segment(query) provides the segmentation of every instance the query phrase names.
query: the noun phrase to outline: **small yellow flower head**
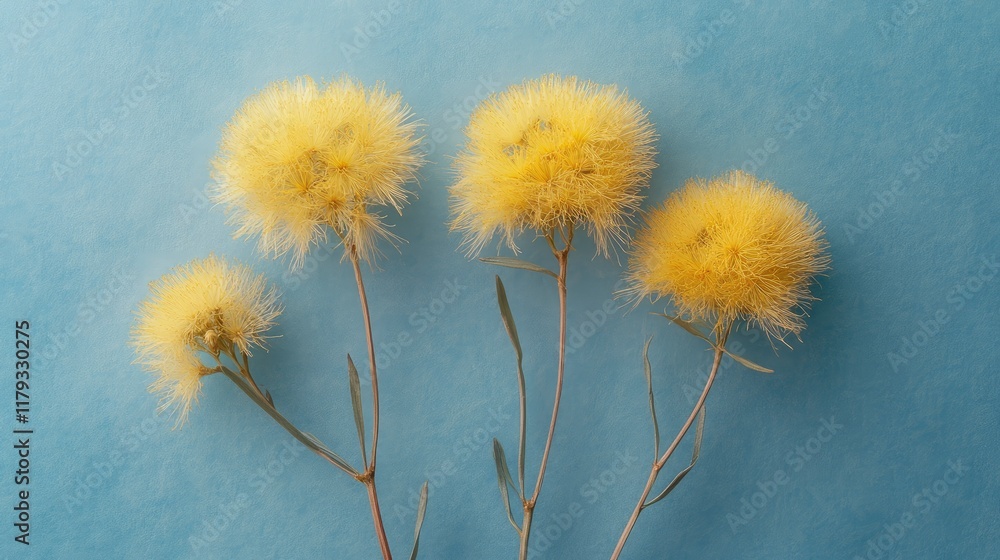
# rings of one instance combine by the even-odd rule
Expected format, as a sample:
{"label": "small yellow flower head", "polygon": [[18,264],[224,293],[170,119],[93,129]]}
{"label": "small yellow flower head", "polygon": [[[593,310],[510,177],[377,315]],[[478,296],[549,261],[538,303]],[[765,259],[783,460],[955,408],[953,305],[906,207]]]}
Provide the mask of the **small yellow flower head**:
{"label": "small yellow flower head", "polygon": [[547,235],[557,228],[584,226],[594,238],[599,252],[607,254],[609,242],[627,243],[624,230],[641,202],[640,190],[647,185],[654,164],[655,133],[641,105],[613,86],[603,86],[569,77],[550,75],[512,87],[486,100],[473,112],[466,133],[470,141],[455,162],[458,178],[451,191],[455,216],[452,229],[465,231],[469,254],[477,254],[496,232],[516,251],[515,237],[528,228]]}
{"label": "small yellow flower head", "polygon": [[177,426],[182,425],[200,391],[202,377],[213,372],[212,367],[204,365],[201,358],[227,351],[250,353],[253,347],[263,345],[266,332],[280,313],[275,289],[269,286],[262,275],[257,275],[246,266],[230,263],[213,255],[205,259],[192,261],[150,284],[151,296],[140,304],[130,343],[136,348],[137,359],[146,369],[160,375],[149,389],[161,395],[160,411],[171,409],[178,415]]}
{"label": "small yellow flower head", "polygon": [[237,225],[236,236],[259,236],[260,251],[278,256],[292,251],[292,268],[300,267],[311,245],[326,240],[329,227],[343,240],[346,250],[355,249],[361,258],[370,262],[379,252],[376,243],[379,238],[394,241],[376,208],[389,205],[399,213],[411,194],[403,185],[415,178],[422,159],[417,150],[416,125],[398,93],[389,95],[380,84],[368,91],[358,82],[346,77],[320,88],[310,77],[302,77],[293,82],[275,82],[245,102],[224,130],[219,154],[213,163],[219,186],[213,198],[229,207],[231,223]]}
{"label": "small yellow flower head", "polygon": [[631,285],[628,291],[638,298],[669,296],[681,314],[691,319],[724,324],[740,319],[759,325],[770,336],[781,338],[788,333],[798,334],[804,326],[803,316],[812,298],[809,287],[814,277],[828,268],[829,261],[820,223],[804,204],[766,182],[738,170],[711,180],[693,179],[681,190],[671,195],[663,206],[649,213],[646,227],[636,234],[628,274]]}

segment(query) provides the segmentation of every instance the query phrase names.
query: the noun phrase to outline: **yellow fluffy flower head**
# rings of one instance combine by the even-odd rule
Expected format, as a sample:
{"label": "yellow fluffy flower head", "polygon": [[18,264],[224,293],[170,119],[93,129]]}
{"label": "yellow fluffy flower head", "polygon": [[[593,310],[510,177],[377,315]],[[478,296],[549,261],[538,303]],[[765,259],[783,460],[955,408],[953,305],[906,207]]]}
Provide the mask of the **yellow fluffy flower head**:
{"label": "yellow fluffy flower head", "polygon": [[452,228],[464,231],[470,254],[477,254],[496,232],[516,251],[515,237],[528,228],[547,235],[556,229],[583,225],[594,238],[599,251],[607,255],[609,242],[625,243],[624,229],[641,202],[640,190],[647,185],[654,164],[654,131],[641,105],[613,86],[599,85],[572,77],[549,75],[510,88],[484,101],[473,113],[466,131],[468,144],[455,163],[458,179],[451,191],[455,216]]}
{"label": "yellow fluffy flower head", "polygon": [[804,204],[766,182],[739,170],[711,180],[691,179],[682,190],[670,196],[663,206],[649,213],[645,226],[635,237],[629,268],[630,292],[638,298],[669,296],[682,316],[710,323],[727,323],[740,319],[759,326],[771,336],[781,338],[788,333],[798,334],[804,326],[803,316],[812,298],[808,289],[814,277],[828,268],[829,263],[820,223]]}
{"label": "yellow fluffy flower head", "polygon": [[139,305],[131,342],[136,351],[138,364],[159,375],[149,389],[161,395],[161,411],[170,409],[177,414],[177,425],[182,425],[200,391],[202,377],[215,372],[212,366],[206,366],[201,359],[206,356],[242,353],[249,355],[252,349],[263,345],[265,334],[280,313],[275,289],[270,287],[262,275],[257,275],[246,266],[230,263],[214,256],[201,260],[196,260],[176,269],[150,285],[151,296]]}
{"label": "yellow fluffy flower head", "polygon": [[346,77],[320,88],[309,76],[291,82],[275,82],[247,100],[226,127],[214,165],[218,188],[213,198],[229,207],[230,223],[237,225],[236,236],[259,236],[259,249],[276,256],[292,251],[292,268],[300,267],[310,246],[326,240],[329,227],[344,241],[345,249],[357,251],[359,257],[370,262],[378,252],[378,238],[395,239],[388,231],[377,208],[388,206],[399,212],[411,194],[404,185],[415,178],[422,159],[417,150],[416,125],[398,93],[389,95],[381,85],[366,90],[360,83]]}

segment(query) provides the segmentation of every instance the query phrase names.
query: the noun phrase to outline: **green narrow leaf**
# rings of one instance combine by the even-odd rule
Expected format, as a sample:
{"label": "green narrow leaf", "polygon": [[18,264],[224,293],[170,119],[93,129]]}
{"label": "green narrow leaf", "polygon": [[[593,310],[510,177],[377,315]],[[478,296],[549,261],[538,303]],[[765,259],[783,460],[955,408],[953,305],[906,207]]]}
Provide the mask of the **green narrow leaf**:
{"label": "green narrow leaf", "polygon": [[682,470],[660,494],[642,506],[644,508],[648,507],[665,498],[681,481],[691,470],[694,466],[699,458],[703,434],[706,411],[706,408],[703,404],[698,416],[694,443],[691,462],[686,468]]}
{"label": "green narrow leaf", "polygon": [[522,358],[522,351],[518,335],[504,286],[498,274],[495,278],[499,310],[505,327],[516,353],[519,363]]}
{"label": "green narrow leaf", "polygon": [[651,376],[651,367],[648,356],[648,352],[652,337],[646,341],[643,351],[644,368],[645,376],[647,381],[649,397],[649,403],[654,431],[654,460],[659,457],[660,442],[660,436],[656,411],[655,406],[654,394]]}
{"label": "green narrow leaf", "polygon": [[692,323],[680,318],[664,313],[653,313],[666,318],[679,326],[691,334],[709,343],[714,347],[714,343],[694,325]]}
{"label": "green narrow leaf", "polygon": [[692,319],[691,324],[700,329],[708,330],[712,332],[713,326],[704,320],[699,318],[700,319]]}
{"label": "green narrow leaf", "polygon": [[[691,334],[709,343],[713,348],[717,346],[692,323],[671,315],[663,313],[654,313],[668,319],[684,329]],[[733,354],[727,350],[723,349],[724,352],[740,364],[750,369],[764,373],[775,373],[771,369],[761,366],[742,357]]]}
{"label": "green narrow leaf", "polygon": [[244,379],[242,375],[223,366],[222,372],[242,390],[246,395],[288,432],[313,451],[321,455],[335,465],[353,477],[360,475],[358,471],[314,436],[297,428],[271,405],[266,398],[257,391]]}
{"label": "green narrow leaf", "polygon": [[546,268],[524,260],[508,257],[485,257],[479,259],[481,262],[511,268],[521,269],[546,274],[554,278],[559,278],[556,273]]}
{"label": "green narrow leaf", "polygon": [[525,380],[523,370],[523,356],[516,327],[509,304],[504,286],[499,276],[495,276],[498,304],[503,322],[516,353],[517,363],[517,371],[519,391],[519,406],[520,410],[519,423],[518,481],[520,490],[520,495],[523,499],[525,492],[524,486],[526,426],[526,395]]}
{"label": "green narrow leaf", "polygon": [[494,444],[493,448],[499,487],[509,521],[519,534],[522,530],[514,520],[509,498],[508,485],[515,487],[507,466],[504,450],[498,439],[494,438]]}
{"label": "green narrow leaf", "polygon": [[367,469],[366,442],[363,409],[359,376],[358,372],[349,353],[347,356],[351,398],[354,417],[363,459],[363,464]]}
{"label": "green narrow leaf", "polygon": [[415,525],[414,542],[412,551],[410,556],[410,560],[416,560],[418,552],[420,534],[426,511],[428,495],[428,482],[425,481],[421,490]]}
{"label": "green narrow leaf", "polygon": [[774,373],[774,370],[761,366],[742,357],[731,353],[727,350],[725,353],[739,363],[744,366],[748,368],[759,372],[766,373]]}

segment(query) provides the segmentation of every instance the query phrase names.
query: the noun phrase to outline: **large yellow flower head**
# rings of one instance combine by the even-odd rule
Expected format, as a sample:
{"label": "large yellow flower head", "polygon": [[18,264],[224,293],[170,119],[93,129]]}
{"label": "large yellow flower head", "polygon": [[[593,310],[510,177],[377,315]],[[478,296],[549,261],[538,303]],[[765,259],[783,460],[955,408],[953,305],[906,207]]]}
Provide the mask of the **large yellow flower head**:
{"label": "large yellow flower head", "polygon": [[458,178],[451,191],[455,216],[452,228],[464,231],[470,254],[476,254],[498,232],[515,251],[515,237],[528,228],[546,235],[559,228],[583,226],[593,235],[599,251],[607,255],[609,242],[626,243],[624,229],[641,202],[640,189],[647,185],[654,162],[655,133],[641,105],[613,86],[599,85],[572,77],[550,75],[518,85],[486,100],[473,112],[466,133],[470,141],[455,162]]}
{"label": "large yellow flower head", "polygon": [[738,319],[759,325],[771,336],[781,338],[788,333],[798,334],[804,326],[803,314],[812,298],[808,289],[814,277],[828,267],[829,261],[820,223],[804,204],[766,182],[739,170],[711,180],[693,179],[681,190],[672,194],[663,206],[649,213],[647,223],[634,240],[628,275],[631,285],[628,291],[638,298],[669,296],[682,315],[705,322],[726,324]]}
{"label": "large yellow flower head", "polygon": [[225,129],[214,165],[219,186],[213,198],[229,207],[231,223],[237,225],[236,236],[258,236],[261,250],[276,256],[292,251],[294,268],[300,266],[311,245],[325,241],[329,227],[344,241],[345,249],[356,251],[360,258],[370,261],[379,252],[376,243],[380,237],[394,240],[377,208],[388,206],[399,212],[411,194],[404,185],[415,178],[422,159],[417,149],[416,125],[398,93],[389,95],[381,85],[367,90],[358,82],[346,77],[320,88],[310,77],[303,77],[291,82],[275,82],[245,102]]}
{"label": "large yellow flower head", "polygon": [[244,353],[249,355],[252,349],[263,345],[265,334],[280,313],[276,292],[261,275],[257,275],[246,266],[229,263],[213,255],[205,259],[192,261],[164,276],[150,286],[151,296],[139,305],[131,342],[137,352],[137,362],[159,376],[149,389],[162,395],[160,410],[172,409],[178,415],[177,425],[183,424],[200,391],[202,377],[214,372],[214,365],[205,365],[201,359],[212,355]]}

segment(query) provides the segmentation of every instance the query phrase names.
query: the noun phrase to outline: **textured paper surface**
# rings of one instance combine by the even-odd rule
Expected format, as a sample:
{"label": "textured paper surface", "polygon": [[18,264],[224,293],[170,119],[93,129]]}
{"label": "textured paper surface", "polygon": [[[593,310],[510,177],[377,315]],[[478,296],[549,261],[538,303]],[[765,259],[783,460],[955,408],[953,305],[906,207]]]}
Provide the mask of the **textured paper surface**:
{"label": "textured paper surface", "polygon": [[[998,259],[998,9],[989,3],[815,1],[603,2],[272,2],[231,0],[180,5],[6,2],[0,8],[0,280],[2,303],[0,558],[375,558],[378,552],[363,488],[313,455],[283,450],[293,440],[224,378],[210,378],[187,427],[171,432],[126,345],[132,312],[150,282],[175,265],[214,252],[250,262],[281,287],[285,308],[270,351],[253,356],[259,380],[289,417],[358,463],[344,355],[350,351],[364,371],[364,341],[351,270],[319,252],[300,274],[289,274],[286,262],[258,258],[251,243],[232,239],[223,211],[203,199],[220,128],[246,97],[270,81],[306,74],[329,79],[343,73],[399,91],[425,125],[428,155],[416,201],[392,221],[407,243],[367,275],[381,363],[383,414],[378,483],[387,530],[397,557],[408,556],[418,487],[430,478],[432,493],[420,551],[424,559],[514,558],[518,544],[500,505],[489,441],[494,435],[516,456],[517,390],[513,357],[497,311],[492,275],[502,274],[524,344],[529,400],[528,479],[537,471],[554,388],[557,292],[548,277],[468,262],[448,228],[447,187],[469,109],[488,92],[552,71],[620,85],[645,105],[662,140],[647,207],[688,179],[744,166],[808,203],[826,225],[833,261],[801,342],[773,352],[765,340],[738,335],[746,356],[777,371],[768,377],[735,365],[725,368],[711,396],[700,462],[674,494],[643,514],[622,558],[865,558],[874,544],[883,558],[989,558],[997,555],[998,454],[997,313],[1000,285],[982,259]],[[702,343],[650,313],[664,306],[644,304],[627,315],[609,300],[623,269],[615,259],[593,258],[593,244],[584,240],[570,260],[570,348],[563,408],[534,528],[537,558],[607,558],[648,474],[652,445],[640,351],[648,335],[664,437],[675,434],[711,360]],[[31,320],[33,343],[30,548],[14,542],[13,322]],[[552,267],[543,244],[524,238],[525,257]],[[921,345],[903,364],[887,355],[908,351],[904,337]],[[684,445],[671,472],[688,461]]]}

